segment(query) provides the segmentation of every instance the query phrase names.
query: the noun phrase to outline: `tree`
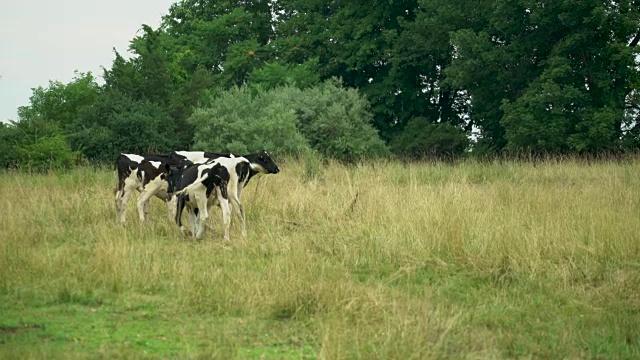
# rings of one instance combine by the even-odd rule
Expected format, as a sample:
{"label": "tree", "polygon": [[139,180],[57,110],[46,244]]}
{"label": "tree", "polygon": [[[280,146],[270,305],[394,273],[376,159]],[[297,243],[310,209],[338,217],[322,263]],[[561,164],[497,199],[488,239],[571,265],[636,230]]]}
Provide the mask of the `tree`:
{"label": "tree", "polygon": [[58,81],[50,81],[47,88],[39,87],[32,89],[33,92],[30,98],[30,105],[18,108],[18,117],[20,122],[40,121],[54,124],[64,131],[72,128],[77,121],[80,113],[93,105],[98,97],[99,91],[99,87],[91,72],[85,73],[76,72],[72,81],[67,84],[64,84]]}
{"label": "tree", "polygon": [[105,90],[91,112],[87,112],[81,119],[75,132],[68,136],[74,148],[81,149],[88,158],[111,161],[121,152],[138,153],[147,153],[168,152],[180,148],[180,138],[175,136],[174,121],[164,109],[147,100],[136,100],[123,93],[111,90]]}
{"label": "tree", "polygon": [[310,87],[319,84],[319,77],[316,70],[318,65],[317,59],[312,59],[304,63],[297,65],[285,64],[278,62],[265,63],[261,68],[257,68],[252,71],[249,78],[249,83],[253,86],[257,85],[267,89],[272,89],[279,86],[294,85],[302,89]]}
{"label": "tree", "polygon": [[367,98],[372,108],[374,126],[379,130],[383,138],[388,139],[397,128],[403,126],[412,113],[406,109],[415,94],[406,84],[404,74],[396,73],[394,77],[390,76],[392,66],[390,57],[395,39],[392,35],[401,30],[401,18],[410,21],[414,18],[417,4],[417,0],[406,0],[386,2],[356,1],[334,1],[330,3],[304,0],[286,0],[277,2],[279,18],[276,28],[277,38],[273,45],[277,57],[290,64],[300,64],[312,58],[318,58],[318,70],[321,81],[336,77],[342,79],[346,87],[358,88]]}
{"label": "tree", "polygon": [[460,29],[452,36],[456,55],[446,72],[452,85],[469,92],[471,100],[471,115],[482,131],[484,140],[496,149],[544,151],[549,152],[592,152],[619,148],[622,125],[625,119],[625,100],[637,82],[638,70],[633,54],[638,52],[629,41],[638,33],[640,9],[636,1],[611,2],[566,0],[550,2],[528,0],[507,2],[495,2],[486,27],[480,30]]}
{"label": "tree", "polygon": [[218,86],[227,89],[235,85],[241,85],[252,70],[260,65],[270,57],[267,45],[273,38],[272,2],[265,0],[240,1],[230,0],[217,1],[209,0],[185,0],[171,6],[168,14],[164,17],[162,26],[167,37],[171,39],[172,52],[189,55],[184,67],[187,73],[193,73],[197,67],[212,72]]}
{"label": "tree", "polygon": [[410,120],[405,130],[397,135],[391,142],[391,148],[395,153],[405,157],[418,158],[429,158],[450,159],[462,156],[469,144],[469,140],[463,130],[447,123],[433,123],[424,118],[415,118]]}

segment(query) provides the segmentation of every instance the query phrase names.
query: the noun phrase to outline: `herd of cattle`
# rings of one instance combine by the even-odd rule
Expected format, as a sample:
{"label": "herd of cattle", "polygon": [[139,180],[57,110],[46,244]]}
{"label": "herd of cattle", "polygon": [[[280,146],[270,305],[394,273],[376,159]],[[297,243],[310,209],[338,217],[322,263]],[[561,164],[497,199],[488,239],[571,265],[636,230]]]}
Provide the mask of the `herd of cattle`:
{"label": "herd of cattle", "polygon": [[196,238],[201,238],[205,227],[205,222],[208,217],[208,208],[215,204],[221,207],[224,229],[224,239],[229,241],[232,208],[240,218],[243,237],[246,236],[245,216],[241,201],[242,190],[248,183],[252,177],[258,174],[277,174],[280,170],[266,151],[239,156],[227,153],[217,153],[197,151],[178,151],[163,155],[147,155],[121,154],[116,160],[115,166],[118,180],[116,192],[116,222],[125,223],[127,203],[134,190],[141,192],[136,202],[140,221],[144,221],[148,213],[150,199],[155,196],[167,203],[169,208],[169,217],[176,222],[182,231],[186,231],[182,224],[182,214],[185,208],[190,216],[191,235]]}

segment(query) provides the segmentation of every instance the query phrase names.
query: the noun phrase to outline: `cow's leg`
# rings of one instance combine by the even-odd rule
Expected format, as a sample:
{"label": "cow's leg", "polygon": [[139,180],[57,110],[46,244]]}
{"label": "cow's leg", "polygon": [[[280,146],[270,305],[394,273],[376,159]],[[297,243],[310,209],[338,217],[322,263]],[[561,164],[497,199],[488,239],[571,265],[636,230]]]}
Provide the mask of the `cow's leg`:
{"label": "cow's leg", "polygon": [[127,186],[126,183],[122,190],[118,191],[116,194],[116,205],[117,215],[116,219],[118,223],[125,223],[126,219],[126,215],[127,205],[130,197],[133,191],[133,187]]}
{"label": "cow's leg", "polygon": [[230,186],[228,194],[230,206],[239,217],[241,222],[241,228],[242,234],[245,238],[247,236],[246,227],[246,223],[244,211],[240,201],[240,197],[241,193],[240,188],[240,184],[238,184],[238,187]]}
{"label": "cow's leg", "polygon": [[146,201],[145,203],[144,210],[145,219],[147,218],[149,213],[150,201]]}
{"label": "cow's leg", "polygon": [[240,201],[241,201],[242,197],[243,185],[244,184],[239,182],[238,184],[237,191],[237,196]]}
{"label": "cow's leg", "polygon": [[117,190],[116,194],[115,195],[116,218],[116,222],[118,223],[122,223],[123,222],[121,218],[122,217],[121,213],[122,204],[121,206],[122,201],[121,199],[125,191],[121,190]]}
{"label": "cow's leg", "polygon": [[218,197],[219,205],[221,209],[222,213],[224,232],[224,241],[230,241],[230,237],[229,235],[230,231],[231,217],[231,210],[229,206],[229,202],[227,199],[223,198],[221,194],[219,189],[216,190]]}
{"label": "cow's leg", "polygon": [[189,212],[190,216],[190,221],[191,235],[194,239],[197,231],[196,227],[198,218],[199,210],[200,209],[197,208],[193,209]]}
{"label": "cow's leg", "polygon": [[140,222],[144,222],[145,218],[148,213],[149,204],[150,198],[154,195],[153,192],[148,189],[144,189],[138,198],[137,202],[137,206]]}
{"label": "cow's leg", "polygon": [[195,236],[198,240],[201,238],[205,228],[206,221],[208,217],[208,208],[207,204],[208,200],[204,192],[198,193],[193,197],[195,197],[195,201],[199,210],[196,227],[197,231]]}
{"label": "cow's leg", "polygon": [[165,182],[158,178],[156,178],[148,183],[142,190],[140,195],[138,198],[137,204],[140,221],[144,222],[145,219],[149,212],[149,202],[152,196],[157,196],[164,201],[166,198],[166,182]]}
{"label": "cow's leg", "polygon": [[168,206],[168,212],[169,220],[172,222],[176,221],[177,209],[177,196],[171,196],[169,200],[165,200],[165,201]]}
{"label": "cow's leg", "polygon": [[233,205],[232,207],[235,211],[235,213],[240,217],[242,234],[245,238],[247,236],[246,225],[245,216],[244,212],[243,207],[237,198],[230,198],[231,201]]}
{"label": "cow's leg", "polygon": [[[173,218],[169,221],[175,221],[178,226],[183,234],[186,234],[187,230],[182,223],[182,215],[186,206],[187,215],[191,216],[192,211],[191,207],[186,204],[186,200],[184,195],[173,195],[169,201],[167,201],[169,208],[169,216]],[[189,222],[191,222],[191,218],[189,218]]]}
{"label": "cow's leg", "polygon": [[133,171],[124,181],[121,187],[121,190],[117,191],[116,196],[116,201],[117,217],[116,219],[118,223],[124,223],[126,219],[126,212],[127,206],[129,199],[132,194],[138,187],[139,183]]}
{"label": "cow's leg", "polygon": [[201,239],[206,225],[206,221],[208,217],[208,211],[206,205],[202,208],[200,208],[200,211],[198,215],[197,230],[196,239]]}

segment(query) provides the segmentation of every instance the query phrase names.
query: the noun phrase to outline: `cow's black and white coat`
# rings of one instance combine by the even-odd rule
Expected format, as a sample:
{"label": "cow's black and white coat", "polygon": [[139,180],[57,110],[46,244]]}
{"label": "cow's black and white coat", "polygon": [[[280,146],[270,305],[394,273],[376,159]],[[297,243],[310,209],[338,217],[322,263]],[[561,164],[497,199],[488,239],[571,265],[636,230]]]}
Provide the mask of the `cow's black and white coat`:
{"label": "cow's black and white coat", "polygon": [[[212,187],[202,183],[212,175],[211,169],[225,168],[225,174],[221,175],[222,170],[216,170],[215,175],[222,178],[226,184],[226,195],[224,203],[219,193],[207,204],[216,204],[221,207],[225,234],[224,239],[229,241],[229,231],[231,219],[231,209],[235,210],[241,221],[242,234],[246,237],[246,223],[244,211],[241,201],[242,190],[253,176],[259,173],[278,173],[279,169],[266,152],[247,155],[253,162],[244,157],[236,157],[231,154],[215,154],[220,156],[206,161],[202,164],[196,164],[186,169],[180,179],[180,185],[177,186],[178,192],[189,194],[188,197],[202,198],[202,192]],[[180,215],[184,206],[179,204],[183,200],[178,198],[177,211],[177,221],[182,230]],[[188,158],[197,162],[202,160],[195,157]],[[198,205],[193,202],[187,204],[193,209],[193,205]],[[211,190],[208,191],[207,198],[211,196]],[[198,228],[199,233],[201,235],[202,228]],[[192,231],[195,227],[192,220]]]}
{"label": "cow's black and white coat", "polygon": [[[124,223],[126,219],[126,210],[128,202],[132,194],[136,191],[140,192],[137,202],[138,215],[141,222],[145,220],[148,210],[151,197],[156,196],[165,202],[169,200],[170,194],[168,190],[167,174],[172,166],[176,166],[178,164],[168,156],[160,155],[148,155],[142,156],[134,154],[121,154],[116,160],[115,164],[117,175],[117,185],[115,197],[116,209],[116,221],[119,223]],[[175,207],[169,206],[169,213],[170,219],[174,216]]]}
{"label": "cow's black and white coat", "polygon": [[[246,229],[243,210],[240,201],[242,189],[255,174],[262,173],[278,173],[279,169],[266,151],[250,154],[243,157],[236,157],[232,154],[195,151],[178,151],[165,155],[150,155],[122,154],[117,158],[115,163],[118,180],[116,195],[117,222],[125,223],[127,202],[135,189],[140,192],[137,202],[137,207],[140,221],[143,222],[147,217],[150,199],[155,196],[168,203],[169,215],[171,219],[175,218],[176,203],[172,201],[173,187],[177,185],[183,169],[190,165],[205,163],[210,160],[218,158],[244,158],[244,162],[240,161],[234,172],[238,174],[237,191],[232,193],[236,211],[241,216],[243,233],[246,234]],[[248,169],[245,161],[249,162]]]}
{"label": "cow's black and white coat", "polygon": [[226,167],[222,166],[217,160],[212,160],[202,164],[195,164],[184,169],[175,187],[176,213],[175,221],[183,232],[185,231],[182,222],[182,212],[186,206],[190,217],[191,233],[194,238],[201,239],[204,230],[206,220],[209,216],[209,209],[215,202],[221,207],[226,240],[228,240],[228,224],[230,224],[230,210],[228,200],[227,185],[230,179],[230,174]]}

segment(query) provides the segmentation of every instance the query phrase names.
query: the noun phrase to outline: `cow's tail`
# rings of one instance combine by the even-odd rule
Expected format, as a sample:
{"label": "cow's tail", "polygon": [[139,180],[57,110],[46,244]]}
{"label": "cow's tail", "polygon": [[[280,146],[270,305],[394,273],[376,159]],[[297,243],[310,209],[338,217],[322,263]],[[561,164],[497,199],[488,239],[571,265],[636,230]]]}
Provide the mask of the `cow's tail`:
{"label": "cow's tail", "polygon": [[113,190],[113,194],[114,196],[121,190],[120,187],[121,186],[120,181],[118,174],[118,159],[116,159],[116,161],[114,163],[114,172],[115,182],[115,186]]}
{"label": "cow's tail", "polygon": [[181,221],[182,217],[182,213],[185,206],[185,195],[183,194],[178,194],[177,197],[177,204],[175,220],[176,224],[181,228],[182,226]]}
{"label": "cow's tail", "polygon": [[221,194],[224,199],[229,199],[229,196],[227,188],[228,188],[227,184],[228,184],[224,179],[220,178],[220,184],[219,189],[220,187]]}

